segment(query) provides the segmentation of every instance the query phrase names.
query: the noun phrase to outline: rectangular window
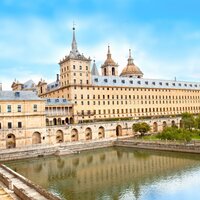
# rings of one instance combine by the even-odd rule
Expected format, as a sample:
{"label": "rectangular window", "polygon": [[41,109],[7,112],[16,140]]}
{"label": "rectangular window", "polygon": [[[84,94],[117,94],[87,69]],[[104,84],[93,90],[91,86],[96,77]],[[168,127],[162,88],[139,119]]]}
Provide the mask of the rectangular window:
{"label": "rectangular window", "polygon": [[11,129],[12,127],[12,123],[10,122],[8,122],[8,128]]}
{"label": "rectangular window", "polygon": [[17,111],[20,112],[21,112],[21,105],[18,105],[17,107]]}
{"label": "rectangular window", "polygon": [[18,122],[18,128],[22,128],[22,122]]}
{"label": "rectangular window", "polygon": [[7,112],[11,112],[11,105],[7,105]]}
{"label": "rectangular window", "polygon": [[36,112],[37,112],[37,105],[35,103],[33,106],[33,111]]}

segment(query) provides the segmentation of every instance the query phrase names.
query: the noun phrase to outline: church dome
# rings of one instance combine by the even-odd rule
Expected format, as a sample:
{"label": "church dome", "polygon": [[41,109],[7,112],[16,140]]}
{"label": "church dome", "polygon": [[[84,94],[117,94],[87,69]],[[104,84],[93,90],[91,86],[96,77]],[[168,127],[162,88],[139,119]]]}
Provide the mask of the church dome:
{"label": "church dome", "polygon": [[131,51],[129,48],[129,55],[128,62],[127,66],[123,69],[121,74],[120,75],[120,76],[125,77],[130,77],[141,78],[143,75],[142,71],[133,63],[133,60],[131,56]]}
{"label": "church dome", "polygon": [[117,65],[114,61],[111,56],[110,50],[110,46],[108,46],[108,49],[107,58],[102,66],[102,67],[109,66],[117,66]]}

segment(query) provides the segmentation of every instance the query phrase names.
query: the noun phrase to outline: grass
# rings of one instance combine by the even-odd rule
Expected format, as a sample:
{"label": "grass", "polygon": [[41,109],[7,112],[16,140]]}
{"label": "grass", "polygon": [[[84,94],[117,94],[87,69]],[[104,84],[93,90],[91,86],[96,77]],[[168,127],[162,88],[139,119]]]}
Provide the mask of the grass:
{"label": "grass", "polygon": [[[156,134],[152,135],[143,136],[141,139],[152,141],[159,141],[160,139],[156,137]],[[193,131],[192,136],[192,140],[200,140],[200,134],[199,133],[195,133],[195,131]]]}
{"label": "grass", "polygon": [[200,136],[198,135],[193,135],[192,138],[192,140],[200,140]]}
{"label": "grass", "polygon": [[155,141],[156,140],[161,140],[157,138],[155,134],[154,135],[150,135],[146,136],[143,137],[144,140],[151,140]]}

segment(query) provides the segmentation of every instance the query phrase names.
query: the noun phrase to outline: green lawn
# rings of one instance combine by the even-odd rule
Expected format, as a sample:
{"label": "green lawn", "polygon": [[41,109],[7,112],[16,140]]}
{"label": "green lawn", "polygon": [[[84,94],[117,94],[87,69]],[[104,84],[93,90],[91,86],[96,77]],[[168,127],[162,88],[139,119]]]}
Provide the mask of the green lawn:
{"label": "green lawn", "polygon": [[148,140],[160,140],[155,136],[157,135],[148,135],[150,136],[145,136],[141,139]]}
{"label": "green lawn", "polygon": [[200,140],[200,136],[198,135],[193,135],[192,138],[192,140]]}
{"label": "green lawn", "polygon": [[[154,141],[157,140],[161,140],[157,138],[156,135],[147,135],[149,136],[144,136],[140,139],[148,140],[152,140]],[[192,136],[192,140],[200,140],[200,135],[198,134],[193,133]]]}

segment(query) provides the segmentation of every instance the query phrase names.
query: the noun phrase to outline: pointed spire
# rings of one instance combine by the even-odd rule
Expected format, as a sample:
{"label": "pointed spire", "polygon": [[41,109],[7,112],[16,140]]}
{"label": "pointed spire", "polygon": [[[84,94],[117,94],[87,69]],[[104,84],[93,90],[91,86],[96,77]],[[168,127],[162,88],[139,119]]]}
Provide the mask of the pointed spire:
{"label": "pointed spire", "polygon": [[108,48],[107,59],[110,59],[111,58],[110,47],[108,44]]}
{"label": "pointed spire", "polygon": [[131,55],[131,49],[129,49],[129,53],[128,64],[129,65],[133,64],[133,59]]}
{"label": "pointed spire", "polygon": [[74,52],[79,51],[77,49],[77,45],[75,35],[75,25],[73,22],[73,34],[72,47],[72,51]]}
{"label": "pointed spire", "polygon": [[93,66],[91,72],[91,74],[95,76],[99,76],[99,74],[98,70],[96,66],[95,60],[93,60]]}

